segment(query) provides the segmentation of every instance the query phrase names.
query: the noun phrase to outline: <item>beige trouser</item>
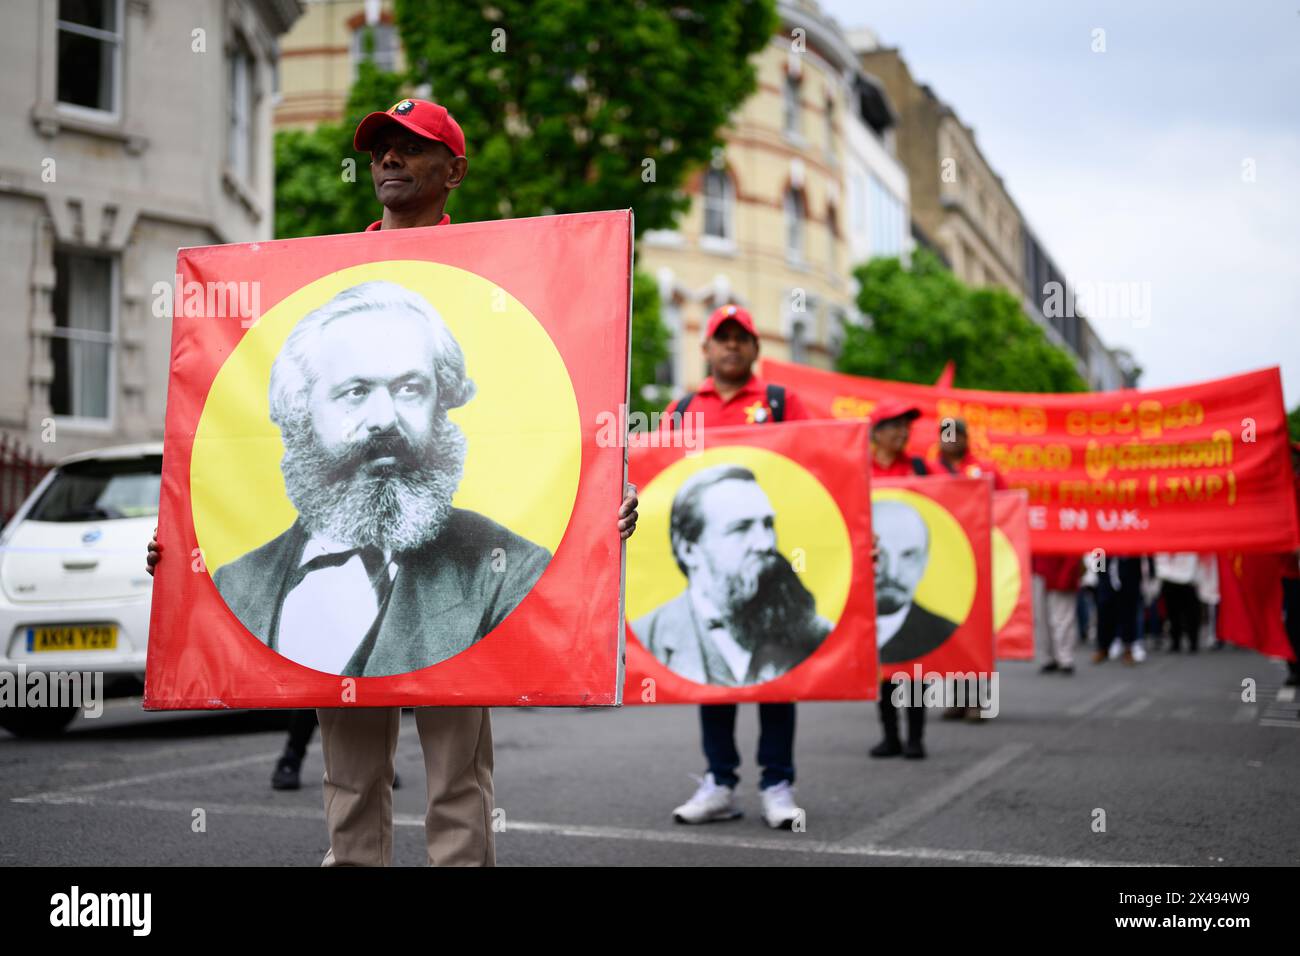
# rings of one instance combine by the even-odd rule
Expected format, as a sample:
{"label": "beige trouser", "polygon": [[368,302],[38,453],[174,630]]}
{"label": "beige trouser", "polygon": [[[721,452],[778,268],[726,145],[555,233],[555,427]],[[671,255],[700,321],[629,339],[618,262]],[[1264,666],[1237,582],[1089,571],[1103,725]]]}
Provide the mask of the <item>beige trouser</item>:
{"label": "beige trouser", "polygon": [[1047,631],[1051,642],[1047,648],[1050,659],[1055,660],[1061,667],[1072,667],[1074,662],[1074,650],[1078,640],[1077,599],[1077,591],[1050,591],[1046,592],[1045,604]]}
{"label": "beige trouser", "polygon": [[[400,717],[399,708],[318,708],[324,764],[324,804],[331,845],[322,865],[389,866],[392,862],[393,806],[392,783]],[[426,768],[428,805],[425,823],[429,865],[495,866],[493,827],[493,751],[489,709],[474,707],[418,707],[414,709]]]}

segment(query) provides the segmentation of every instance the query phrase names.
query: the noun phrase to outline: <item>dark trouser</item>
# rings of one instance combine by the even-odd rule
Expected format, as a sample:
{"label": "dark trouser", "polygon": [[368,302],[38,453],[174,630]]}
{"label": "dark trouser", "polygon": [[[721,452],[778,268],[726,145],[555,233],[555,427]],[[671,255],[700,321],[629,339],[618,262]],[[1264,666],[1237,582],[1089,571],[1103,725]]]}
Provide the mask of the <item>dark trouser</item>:
{"label": "dark trouser", "polygon": [[1173,650],[1179,650],[1183,637],[1187,638],[1189,649],[1193,651],[1197,649],[1200,625],[1200,606],[1194,584],[1182,584],[1165,581],[1162,587],[1162,593],[1164,597],[1170,622],[1171,646]]}
{"label": "dark trouser", "polygon": [[317,724],[317,713],[315,709],[294,710],[290,717],[288,736],[285,749],[285,756],[294,758],[300,765],[305,756],[307,748]]}
{"label": "dark trouser", "polygon": [[1098,653],[1108,652],[1116,637],[1122,641],[1126,649],[1130,649],[1137,636],[1137,620],[1140,602],[1136,594],[1129,595],[1121,592],[1098,601]]}
{"label": "dark trouser", "polygon": [[1080,587],[1077,596],[1078,643],[1080,647],[1086,647],[1088,642],[1089,626],[1095,607],[1095,588]]}
{"label": "dark trouser", "polygon": [[[757,761],[762,768],[760,789],[766,789],[782,781],[794,783],[793,747],[795,728],[795,705],[791,703],[759,703],[759,735]],[[736,771],[741,761],[735,741],[736,704],[720,704],[700,706],[703,748],[709,770],[717,784],[734,787],[740,782]]]}
{"label": "dark trouser", "polygon": [[[890,680],[886,679],[881,684],[878,705],[879,715],[886,742],[900,743],[898,709],[891,698],[897,686]],[[909,705],[905,707],[908,727],[908,740],[917,743],[922,742],[925,719],[925,707],[910,705],[912,691],[911,683],[903,684]]]}
{"label": "dark trouser", "polygon": [[1284,621],[1287,635],[1296,660],[1287,663],[1293,677],[1300,676],[1300,578],[1283,578],[1284,614]]}

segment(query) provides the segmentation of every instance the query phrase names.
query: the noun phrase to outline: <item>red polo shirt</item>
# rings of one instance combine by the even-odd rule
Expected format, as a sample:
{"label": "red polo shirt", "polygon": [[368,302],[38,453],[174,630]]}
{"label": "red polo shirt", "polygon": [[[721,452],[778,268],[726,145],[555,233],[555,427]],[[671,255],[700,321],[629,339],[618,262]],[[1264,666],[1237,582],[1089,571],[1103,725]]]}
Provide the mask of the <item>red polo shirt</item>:
{"label": "red polo shirt", "polygon": [[[880,465],[876,458],[873,449],[868,451],[873,477],[903,477],[916,476],[917,472],[913,469],[912,458],[905,452],[897,456],[892,464],[887,467]],[[928,468],[921,474],[929,474]],[[924,460],[921,467],[925,467]]]}
{"label": "red polo shirt", "polygon": [[[712,378],[706,378],[694,395],[687,409],[687,415],[700,411],[704,416],[702,422],[705,427],[717,427],[760,423],[771,419],[771,409],[767,402],[767,383],[756,376],[752,376],[739,392],[724,401],[715,388]],[[784,421],[807,420],[811,417],[799,398],[792,392],[786,389]],[[662,432],[671,430],[671,414],[677,410],[678,401],[673,401],[666,409],[660,423]]]}
{"label": "red polo shirt", "polygon": [[[1005,490],[1008,486],[1000,474],[993,467],[981,462],[968,452],[966,456],[962,459],[950,473],[968,477],[992,476],[994,488],[998,490]],[[948,467],[940,457],[939,467],[947,471]]]}
{"label": "red polo shirt", "polygon": [[[364,231],[378,231],[381,229],[382,219],[371,223]],[[434,225],[442,226],[440,225],[450,224],[450,219],[449,214],[444,214],[441,220]]]}

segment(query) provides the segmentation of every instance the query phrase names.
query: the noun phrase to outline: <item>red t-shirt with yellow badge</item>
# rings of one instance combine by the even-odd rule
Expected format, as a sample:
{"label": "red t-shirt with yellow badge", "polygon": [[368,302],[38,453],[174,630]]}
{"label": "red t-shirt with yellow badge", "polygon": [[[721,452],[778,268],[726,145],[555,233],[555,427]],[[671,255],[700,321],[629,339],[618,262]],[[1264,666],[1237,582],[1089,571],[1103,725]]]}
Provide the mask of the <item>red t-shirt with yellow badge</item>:
{"label": "red t-shirt with yellow badge", "polygon": [[[752,424],[764,424],[773,422],[772,410],[768,402],[768,385],[757,376],[753,376],[736,394],[725,400],[718,394],[711,377],[704,380],[689,402],[686,415],[698,412],[703,415],[702,424],[706,427]],[[783,421],[807,420],[811,417],[799,398],[788,389],[784,391],[784,410]],[[672,415],[677,409],[679,400],[669,404],[661,420],[661,430],[668,431],[672,428]]]}

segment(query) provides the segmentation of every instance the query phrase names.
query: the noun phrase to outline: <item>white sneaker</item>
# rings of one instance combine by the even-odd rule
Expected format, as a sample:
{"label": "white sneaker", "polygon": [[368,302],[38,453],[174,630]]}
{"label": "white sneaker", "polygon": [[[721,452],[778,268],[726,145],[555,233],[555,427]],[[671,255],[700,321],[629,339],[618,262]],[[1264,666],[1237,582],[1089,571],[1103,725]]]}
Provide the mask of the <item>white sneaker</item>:
{"label": "white sneaker", "polygon": [[736,806],[734,788],[718,784],[711,773],[707,773],[700,782],[698,789],[687,802],[677,807],[673,812],[673,818],[677,823],[694,824],[736,819],[742,816],[742,811]]}
{"label": "white sneaker", "polygon": [[763,817],[768,826],[774,829],[792,829],[795,821],[803,818],[803,810],[796,805],[794,797],[794,788],[785,780],[760,791],[763,805]]}
{"label": "white sneaker", "polygon": [[1147,653],[1142,639],[1136,639],[1132,646],[1133,657],[1136,662],[1141,663],[1147,659]]}

